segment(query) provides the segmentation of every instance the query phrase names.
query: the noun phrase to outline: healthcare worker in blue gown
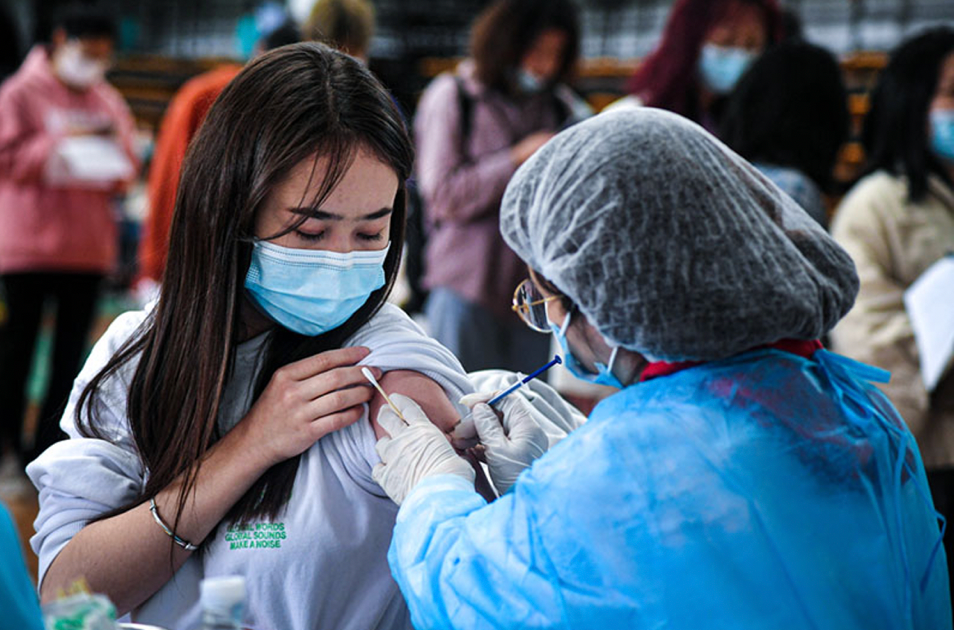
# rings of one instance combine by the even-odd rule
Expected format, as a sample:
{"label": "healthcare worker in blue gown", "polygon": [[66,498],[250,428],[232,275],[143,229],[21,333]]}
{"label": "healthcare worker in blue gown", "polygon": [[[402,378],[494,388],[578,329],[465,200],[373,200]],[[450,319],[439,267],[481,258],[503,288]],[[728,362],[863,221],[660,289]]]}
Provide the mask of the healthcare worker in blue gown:
{"label": "healthcare worker in blue gown", "polygon": [[403,419],[384,407],[379,421],[391,435],[378,443],[377,481],[401,506],[388,556],[417,628],[770,629],[951,629],[948,578],[940,529],[916,443],[895,410],[874,385],[889,375],[827,351],[816,342],[850,309],[859,285],[851,259],[809,216],[762,175],[697,125],[668,112],[644,109],[597,116],[558,135],[517,172],[504,197],[500,230],[531,270],[531,282],[516,295],[517,309],[534,328],[554,330],[576,374],[621,388],[597,406],[587,423],[544,454],[544,442],[524,403],[511,396],[499,419],[485,403],[474,406],[477,426],[493,480],[503,496],[489,504],[473,490],[473,471],[411,399],[395,395]]}

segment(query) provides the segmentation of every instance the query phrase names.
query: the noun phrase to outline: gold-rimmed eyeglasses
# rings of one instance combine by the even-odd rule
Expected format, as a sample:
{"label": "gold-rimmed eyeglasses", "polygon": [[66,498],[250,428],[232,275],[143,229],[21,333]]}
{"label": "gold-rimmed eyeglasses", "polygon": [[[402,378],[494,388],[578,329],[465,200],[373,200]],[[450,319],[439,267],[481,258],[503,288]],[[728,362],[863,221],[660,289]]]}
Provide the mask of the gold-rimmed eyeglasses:
{"label": "gold-rimmed eyeglasses", "polygon": [[551,333],[546,311],[546,303],[560,298],[557,296],[544,296],[530,279],[524,279],[517,287],[513,296],[512,310],[517,313],[527,326],[536,331],[544,333]]}

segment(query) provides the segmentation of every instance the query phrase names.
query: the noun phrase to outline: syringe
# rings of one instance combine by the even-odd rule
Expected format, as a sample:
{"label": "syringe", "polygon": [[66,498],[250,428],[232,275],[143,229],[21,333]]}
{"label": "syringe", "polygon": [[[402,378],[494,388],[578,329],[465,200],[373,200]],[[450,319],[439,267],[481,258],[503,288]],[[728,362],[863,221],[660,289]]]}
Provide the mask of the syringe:
{"label": "syringe", "polygon": [[[462,416],[450,434],[452,444],[461,451],[477,444],[477,432],[473,421],[472,410]],[[520,380],[510,387],[495,396],[486,403],[491,407],[555,365],[563,363],[560,355],[555,355],[552,360],[529,375]]]}

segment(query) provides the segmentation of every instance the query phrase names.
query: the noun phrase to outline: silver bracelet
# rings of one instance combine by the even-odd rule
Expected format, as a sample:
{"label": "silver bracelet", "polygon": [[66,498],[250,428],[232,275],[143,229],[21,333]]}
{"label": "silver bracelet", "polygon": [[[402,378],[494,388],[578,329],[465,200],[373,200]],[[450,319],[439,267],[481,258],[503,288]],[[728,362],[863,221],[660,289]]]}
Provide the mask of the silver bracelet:
{"label": "silver bracelet", "polygon": [[177,536],[164,522],[159,515],[157,505],[153,497],[150,501],[150,510],[156,523],[160,526],[165,533],[172,538],[174,542],[188,551],[194,551],[198,549],[197,546]]}

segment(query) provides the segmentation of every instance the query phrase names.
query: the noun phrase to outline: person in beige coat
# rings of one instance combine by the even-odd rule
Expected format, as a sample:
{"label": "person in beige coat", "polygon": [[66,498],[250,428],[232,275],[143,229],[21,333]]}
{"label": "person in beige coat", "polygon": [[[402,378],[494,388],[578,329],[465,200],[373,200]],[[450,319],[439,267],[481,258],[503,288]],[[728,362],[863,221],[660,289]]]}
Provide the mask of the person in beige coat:
{"label": "person in beige coat", "polygon": [[922,382],[918,353],[911,324],[903,302],[903,293],[929,266],[954,249],[954,190],[940,178],[929,177],[927,195],[917,203],[909,199],[907,178],[880,171],[862,180],[839,207],[834,226],[834,238],[852,255],[857,267],[862,286],[854,308],[832,333],[833,344],[838,352],[891,371],[892,377],[884,389],[916,437],[927,469],[949,468],[954,472],[954,372],[947,372],[931,395]]}
{"label": "person in beige coat", "polygon": [[[883,387],[917,439],[928,475],[936,508],[949,520],[945,543],[950,568],[954,559],[951,536],[954,513],[954,371],[949,370],[930,393],[924,386],[912,326],[903,301],[904,291],[935,262],[954,251],[954,29],[939,27],[903,43],[892,56],[876,87],[863,138],[869,158],[870,172],[858,182],[842,202],[832,224],[832,235],[851,255],[857,267],[861,287],[854,307],[830,335],[835,351],[891,371],[891,382]],[[950,305],[954,308],[954,288]]]}

